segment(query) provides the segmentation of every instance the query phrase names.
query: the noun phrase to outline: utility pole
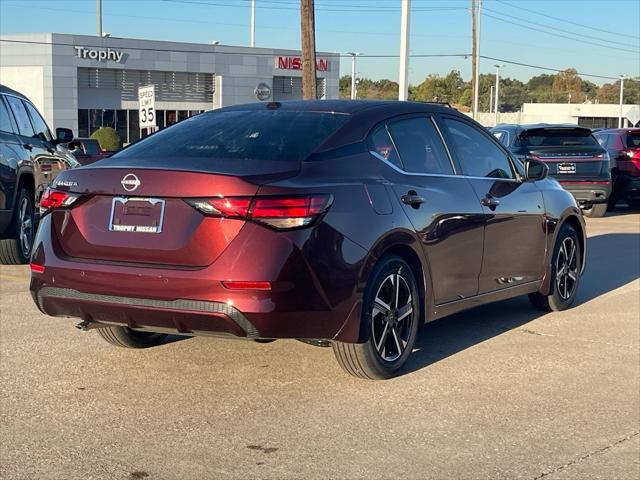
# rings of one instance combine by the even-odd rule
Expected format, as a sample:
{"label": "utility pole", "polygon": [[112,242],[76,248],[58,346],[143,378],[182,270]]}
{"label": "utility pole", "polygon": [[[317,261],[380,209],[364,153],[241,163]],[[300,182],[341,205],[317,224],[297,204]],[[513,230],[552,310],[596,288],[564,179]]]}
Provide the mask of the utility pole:
{"label": "utility pole", "polygon": [[408,82],[409,60],[409,47],[410,25],[410,6],[411,0],[401,0],[401,29],[400,60],[399,83],[399,101],[406,101],[408,98]]}
{"label": "utility pole", "polygon": [[356,56],[361,55],[361,52],[347,52],[348,55],[351,55],[352,60],[351,85],[351,99],[354,100],[357,98],[356,79]]}
{"label": "utility pole", "polygon": [[620,92],[619,105],[619,109],[618,128],[622,128],[623,126],[623,112],[622,114],[623,106],[624,82],[624,80],[625,76],[621,74],[620,79]]}
{"label": "utility pole", "polygon": [[495,115],[494,126],[498,126],[499,112],[499,90],[500,72],[500,68],[504,65],[497,64],[495,65],[496,69],[496,73],[495,96],[495,102],[494,109]]}
{"label": "utility pole", "polygon": [[102,20],[102,0],[96,0],[96,25],[97,35],[100,37],[104,36],[103,35]]}
{"label": "utility pole", "polygon": [[476,4],[475,0],[471,0],[471,11],[472,33],[472,53],[471,57],[472,65],[471,72],[472,102],[472,116],[475,120],[477,116],[476,93],[477,89],[476,79],[475,75],[477,58],[476,55],[477,42],[476,29]]}
{"label": "utility pole", "polygon": [[255,47],[255,0],[251,0],[251,6],[250,35],[250,47]]}
{"label": "utility pole", "polygon": [[302,68],[303,98],[308,100],[317,98],[316,77],[315,31],[314,8],[314,0],[301,0],[301,28]]}

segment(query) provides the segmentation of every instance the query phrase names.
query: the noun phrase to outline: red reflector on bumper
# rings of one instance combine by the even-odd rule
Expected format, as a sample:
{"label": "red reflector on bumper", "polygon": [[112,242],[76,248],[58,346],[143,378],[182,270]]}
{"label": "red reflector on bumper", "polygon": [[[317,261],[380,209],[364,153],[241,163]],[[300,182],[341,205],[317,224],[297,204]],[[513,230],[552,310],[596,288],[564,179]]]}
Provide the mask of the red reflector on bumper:
{"label": "red reflector on bumper", "polygon": [[225,288],[232,289],[257,290],[271,290],[271,286],[270,282],[266,281],[223,281],[222,283]]}
{"label": "red reflector on bumper", "polygon": [[45,269],[45,267],[46,266],[33,263],[30,263],[30,268],[31,272],[36,273],[44,273]]}

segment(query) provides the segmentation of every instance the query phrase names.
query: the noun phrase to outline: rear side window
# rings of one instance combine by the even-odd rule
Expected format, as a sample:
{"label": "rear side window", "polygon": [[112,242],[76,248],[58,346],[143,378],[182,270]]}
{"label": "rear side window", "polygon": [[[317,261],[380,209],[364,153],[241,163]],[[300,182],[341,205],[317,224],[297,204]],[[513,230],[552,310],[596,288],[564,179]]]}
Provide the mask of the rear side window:
{"label": "rear side window", "polygon": [[626,143],[626,147],[629,148],[640,148],[640,132],[630,132],[627,134]]}
{"label": "rear side window", "polygon": [[476,128],[464,122],[449,118],[444,118],[443,122],[449,134],[449,137],[462,168],[464,174],[468,176],[510,179],[514,178],[512,169],[507,155],[486,135]]}
{"label": "rear side window", "polygon": [[290,162],[299,162],[306,158],[323,142],[349,120],[350,115],[320,112],[276,110],[251,110],[245,111],[239,110],[205,113],[188,119],[148,137],[116,154],[113,158],[149,158],[156,159],[189,158],[212,159],[211,167],[215,168],[215,159]]}
{"label": "rear side window", "polygon": [[503,145],[508,146],[509,144],[509,137],[508,132],[500,130],[501,131],[494,131],[492,132],[493,134]]}
{"label": "rear side window", "polygon": [[6,98],[13,113],[15,119],[17,123],[19,133],[24,136],[33,137],[35,133],[24,105],[21,99],[11,96],[7,96]]}
{"label": "rear side window", "polygon": [[598,143],[591,133],[587,131],[557,130],[548,130],[540,129],[524,132],[521,140],[523,146],[534,147],[592,146],[596,146]]}
{"label": "rear side window", "polygon": [[446,151],[438,134],[430,118],[421,117],[395,121],[389,125],[390,133],[399,152],[400,158],[406,171],[410,173],[431,174],[453,174],[453,170]]}
{"label": "rear side window", "polygon": [[4,102],[3,97],[0,97],[0,131],[12,133],[14,132],[9,112],[7,107]]}
{"label": "rear side window", "polygon": [[371,151],[375,153],[390,163],[401,169],[402,165],[400,162],[399,156],[387,131],[385,126],[381,125],[374,130],[370,137],[370,145]]}
{"label": "rear side window", "polygon": [[97,140],[83,140],[84,148],[86,154],[89,155],[95,155],[101,153],[101,150],[99,144]]}
{"label": "rear side window", "polygon": [[52,136],[46,123],[34,106],[28,102],[24,102],[29,113],[33,125],[35,129],[35,134],[43,140],[50,141],[52,140]]}

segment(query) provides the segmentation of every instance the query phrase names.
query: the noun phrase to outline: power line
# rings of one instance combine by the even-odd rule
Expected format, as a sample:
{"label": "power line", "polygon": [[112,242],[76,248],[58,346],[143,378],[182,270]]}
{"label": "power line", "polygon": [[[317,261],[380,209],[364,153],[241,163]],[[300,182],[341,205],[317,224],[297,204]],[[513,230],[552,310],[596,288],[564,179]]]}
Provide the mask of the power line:
{"label": "power line", "polygon": [[[523,7],[518,5],[514,5],[505,1],[501,0],[495,0],[497,2],[513,8],[525,11],[544,17],[561,22],[577,26],[584,28],[614,35],[618,37],[622,34],[618,31],[612,31],[603,29],[589,25],[587,25],[561,18],[552,16],[538,11]],[[640,36],[632,35],[627,35],[634,38],[640,39]]]}
{"label": "power line", "polygon": [[[200,50],[173,48],[129,47],[121,47],[128,50],[149,51],[176,53],[209,53],[219,55],[245,55],[245,52],[225,52],[216,50],[209,52]],[[480,58],[526,67],[549,71],[560,72],[567,70],[530,64],[504,59],[481,55]],[[16,44],[31,44],[73,47],[77,45],[71,43],[57,42],[47,42],[28,40],[6,39],[0,38],[0,42]],[[471,53],[458,53],[456,54],[410,54],[410,58],[468,58]],[[399,54],[370,54],[358,56],[361,58],[398,58]],[[576,73],[581,76],[612,80],[617,80],[618,77],[607,76],[581,72]],[[259,56],[274,56],[274,53],[258,52],[252,52],[252,55]],[[343,58],[350,58],[351,56],[347,54],[333,54],[334,57]],[[117,39],[117,37],[109,37],[113,39]]]}
{"label": "power line", "polygon": [[[480,58],[486,59],[499,62],[503,62],[509,64],[521,66],[543,70],[549,71],[560,72],[566,71],[568,69],[561,69],[550,67],[546,67],[535,65],[519,62],[498,58],[487,56],[481,55]],[[576,72],[577,75],[584,77],[590,77],[603,79],[618,80],[619,77],[615,77],[607,76],[592,74],[581,72]]]}
{"label": "power line", "polygon": [[585,40],[568,36],[555,32],[551,32],[512,21],[513,20],[507,20],[487,13],[483,14],[487,17],[495,19],[499,21],[513,25],[519,26],[519,27],[535,31],[558,37],[596,46],[619,51],[624,51],[632,53],[638,53],[637,50],[626,49],[598,43]]}
{"label": "power line", "polygon": [[[620,45],[625,46],[625,47],[629,45],[628,43],[619,42],[599,37],[595,37],[591,35],[587,35],[570,31],[565,30],[564,33],[575,36],[580,37],[586,38],[590,40],[596,40],[602,42]],[[536,25],[545,28],[550,29],[555,28],[548,25],[535,22],[530,20],[515,16],[503,13],[495,10],[489,9],[485,9],[485,10],[493,13],[498,15],[514,19],[527,22],[529,24]]]}

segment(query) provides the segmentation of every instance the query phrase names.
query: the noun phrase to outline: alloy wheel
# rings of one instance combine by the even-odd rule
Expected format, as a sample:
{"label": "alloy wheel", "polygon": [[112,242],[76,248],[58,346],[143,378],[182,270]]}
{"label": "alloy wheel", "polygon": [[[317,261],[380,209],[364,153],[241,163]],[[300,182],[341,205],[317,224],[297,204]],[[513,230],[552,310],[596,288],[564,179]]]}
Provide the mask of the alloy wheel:
{"label": "alloy wheel", "polygon": [[410,287],[400,271],[387,276],[380,285],[376,294],[371,314],[373,347],[380,358],[386,362],[393,362],[399,359],[405,351],[410,338],[413,319],[413,300]]}
{"label": "alloy wheel", "polygon": [[574,239],[570,237],[566,237],[562,241],[556,261],[556,286],[558,293],[563,300],[568,300],[573,294],[578,278],[578,268],[577,247]]}
{"label": "alloy wheel", "polygon": [[33,219],[32,208],[28,198],[22,198],[19,209],[19,239],[21,251],[24,257],[28,259],[31,251],[33,236]]}

